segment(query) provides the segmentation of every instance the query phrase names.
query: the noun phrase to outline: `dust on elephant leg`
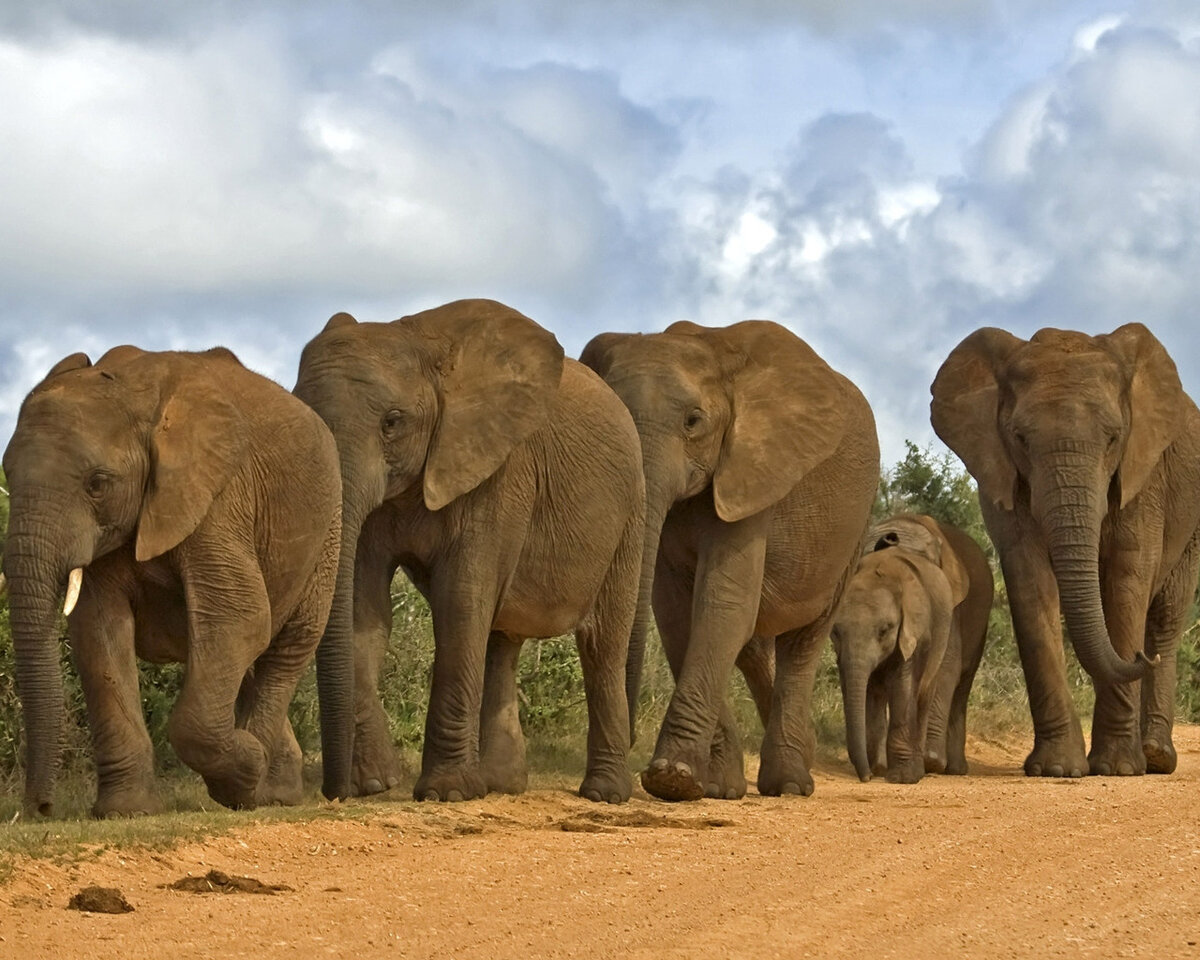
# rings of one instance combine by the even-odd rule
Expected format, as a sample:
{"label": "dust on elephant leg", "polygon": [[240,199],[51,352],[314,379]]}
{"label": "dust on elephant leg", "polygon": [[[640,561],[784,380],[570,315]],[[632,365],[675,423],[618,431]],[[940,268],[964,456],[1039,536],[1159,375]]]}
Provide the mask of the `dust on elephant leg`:
{"label": "dust on elephant leg", "polygon": [[1025,775],[1033,777],[1077,778],[1087,775],[1089,771],[1089,764],[1083,750],[1082,738],[1081,734],[1077,736],[1066,736],[1055,739],[1035,739],[1035,745],[1024,764]]}

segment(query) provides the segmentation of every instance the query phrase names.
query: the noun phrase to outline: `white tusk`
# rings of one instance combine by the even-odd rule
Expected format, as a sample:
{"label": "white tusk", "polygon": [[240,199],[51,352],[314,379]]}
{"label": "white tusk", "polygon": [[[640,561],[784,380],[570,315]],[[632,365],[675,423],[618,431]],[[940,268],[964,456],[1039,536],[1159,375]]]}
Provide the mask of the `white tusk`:
{"label": "white tusk", "polygon": [[83,568],[74,568],[71,572],[69,576],[68,586],[63,609],[63,614],[69,616],[75,607],[78,600],[82,585],[83,577]]}
{"label": "white tusk", "polygon": [[0,571],[0,597],[4,596],[7,592],[7,583],[5,575]]}

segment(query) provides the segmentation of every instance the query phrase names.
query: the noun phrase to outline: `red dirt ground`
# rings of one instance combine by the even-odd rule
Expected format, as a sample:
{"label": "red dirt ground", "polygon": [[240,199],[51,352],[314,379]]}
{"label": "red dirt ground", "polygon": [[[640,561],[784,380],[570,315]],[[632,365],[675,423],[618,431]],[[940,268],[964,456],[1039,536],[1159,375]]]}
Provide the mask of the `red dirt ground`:
{"label": "red dirt ground", "polygon": [[[1033,781],[1018,775],[1023,750],[975,741],[968,750],[974,773],[968,778],[930,777],[914,786],[856,782],[847,766],[818,770],[814,797],[666,805],[639,795],[626,807],[597,807],[558,789],[440,807],[384,799],[358,805],[362,820],[251,824],[233,833],[161,853],[111,850],[71,865],[21,858],[0,893],[0,958],[61,958],[396,957],[511,958],[554,957],[822,957],[1200,957],[1200,727],[1177,729],[1180,769],[1171,777]],[[212,868],[294,888],[271,896],[184,893],[161,888],[185,874],[202,875]],[[88,884],[119,887],[137,910],[125,915],[86,914],[64,909],[71,893]]]}

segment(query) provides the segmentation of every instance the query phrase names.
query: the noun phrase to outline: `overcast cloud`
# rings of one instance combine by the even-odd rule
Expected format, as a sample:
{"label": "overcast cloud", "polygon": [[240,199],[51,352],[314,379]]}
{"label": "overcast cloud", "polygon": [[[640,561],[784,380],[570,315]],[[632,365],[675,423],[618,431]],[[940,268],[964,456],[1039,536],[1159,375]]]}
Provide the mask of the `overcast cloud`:
{"label": "overcast cloud", "polygon": [[494,5],[462,0],[430,10],[379,2],[172,4],[136,0],[98,5],[69,1],[0,6],[0,439],[10,433],[21,398],[62,354],[132,342],[151,348],[230,346],[250,365],[291,387],[300,348],[337,309],[380,320],[466,295],[501,298],[552,329],[572,354],[600,329],[656,330],[681,317],[717,325],[759,316],[784,321],[863,388],[876,412],[886,464],[902,455],[904,438],[929,443],[928,386],[944,355],[973,328],[994,323],[1026,336],[1045,324],[1103,332],[1134,318],[1150,325],[1174,355],[1190,393],[1200,396],[1196,309],[1200,294],[1200,17],[1189,3],[868,0]]}

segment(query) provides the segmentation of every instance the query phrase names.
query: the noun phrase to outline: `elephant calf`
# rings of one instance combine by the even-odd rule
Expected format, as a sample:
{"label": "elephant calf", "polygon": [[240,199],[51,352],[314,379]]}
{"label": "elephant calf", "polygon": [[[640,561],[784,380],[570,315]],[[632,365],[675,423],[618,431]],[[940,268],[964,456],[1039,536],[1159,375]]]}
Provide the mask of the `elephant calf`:
{"label": "elephant calf", "polygon": [[57,645],[59,600],[65,590],[71,648],[84,691],[98,774],[97,817],[156,810],[152,748],[141,710],[135,659],[186,662],[185,680],[169,721],[169,737],[180,759],[203,775],[212,798],[233,808],[299,800],[302,757],[286,716],[287,703],[324,630],[332,598],[340,539],[340,488],[336,446],[320,417],[276,384],[246,369],[222,347],[203,353],[151,353],[127,346],[111,349],[94,365],[81,352],[61,360],[25,400],[3,462],[12,494],[5,561],[20,696],[27,728],[26,805],[49,815],[60,752],[63,698]]}
{"label": "elephant calf", "polygon": [[982,656],[993,593],[992,573],[981,548],[962,531],[923,515],[902,514],[883,521],[869,531],[867,551],[847,588],[831,633],[841,675],[848,752],[862,781],[885,769],[890,782],[915,782],[926,772],[965,774],[965,717],[970,688]]}

